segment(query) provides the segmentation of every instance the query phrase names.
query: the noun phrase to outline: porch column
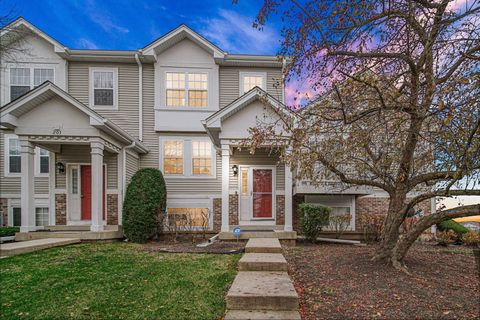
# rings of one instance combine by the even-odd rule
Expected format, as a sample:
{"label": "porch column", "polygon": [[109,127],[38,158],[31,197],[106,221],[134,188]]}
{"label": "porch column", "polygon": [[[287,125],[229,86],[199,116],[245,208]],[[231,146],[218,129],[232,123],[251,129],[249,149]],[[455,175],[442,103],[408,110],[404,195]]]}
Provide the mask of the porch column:
{"label": "porch column", "polygon": [[35,149],[34,145],[30,142],[26,136],[20,136],[21,154],[21,225],[20,232],[27,232],[36,230],[35,214],[34,191],[34,169]]}
{"label": "porch column", "polygon": [[229,165],[230,149],[228,145],[221,144],[222,166],[222,213],[221,232],[229,232]]}
{"label": "porch column", "polygon": [[292,194],[293,190],[292,185],[292,174],[291,169],[289,166],[285,165],[285,199],[284,203],[285,207],[284,209],[285,217],[285,221],[284,230],[287,231],[293,231],[292,222],[293,221],[292,216]]}
{"label": "porch column", "polygon": [[103,155],[104,145],[102,139],[91,139],[90,146],[91,144],[91,199],[92,203],[91,208],[91,231],[95,232],[99,231],[103,231],[103,205]]}

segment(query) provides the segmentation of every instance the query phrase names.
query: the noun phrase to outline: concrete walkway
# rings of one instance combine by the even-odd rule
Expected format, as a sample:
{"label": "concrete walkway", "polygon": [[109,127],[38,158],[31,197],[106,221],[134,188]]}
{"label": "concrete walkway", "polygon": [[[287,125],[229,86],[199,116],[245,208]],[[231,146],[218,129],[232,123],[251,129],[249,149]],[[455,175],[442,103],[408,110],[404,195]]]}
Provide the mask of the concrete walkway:
{"label": "concrete walkway", "polygon": [[225,316],[225,320],[255,320],[264,319],[297,320],[301,319],[298,310],[298,296],[295,290],[292,282],[287,272],[287,263],[282,253],[282,248],[278,239],[272,238],[255,238],[249,240],[245,248],[246,254],[239,260],[239,271],[226,297],[227,311]]}
{"label": "concrete walkway", "polygon": [[45,238],[47,239],[42,239],[1,244],[0,245],[0,257],[11,256],[34,251],[55,247],[68,245],[81,242],[81,240],[77,238]]}

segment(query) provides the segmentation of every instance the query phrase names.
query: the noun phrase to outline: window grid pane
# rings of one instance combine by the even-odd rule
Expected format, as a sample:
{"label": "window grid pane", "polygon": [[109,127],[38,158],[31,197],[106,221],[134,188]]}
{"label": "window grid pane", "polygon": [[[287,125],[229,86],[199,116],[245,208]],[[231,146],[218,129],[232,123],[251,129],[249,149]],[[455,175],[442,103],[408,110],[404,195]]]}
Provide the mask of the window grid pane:
{"label": "window grid pane", "polygon": [[52,69],[34,69],[34,86],[37,86],[41,84],[46,81],[50,81],[53,82],[54,80],[54,70]]}
{"label": "window grid pane", "polygon": [[168,72],[166,74],[166,106],[177,106],[181,107],[185,106],[196,107],[204,107],[208,106],[208,74],[204,73],[190,73]]}
{"label": "window grid pane", "polygon": [[164,174],[183,174],[183,141],[165,141],[163,146],[164,148]]}
{"label": "window grid pane", "polygon": [[36,208],[36,226],[44,226],[48,225],[48,208]]}
{"label": "window grid pane", "polygon": [[263,87],[263,76],[244,76],[243,82],[244,84],[244,92],[248,92],[249,91],[256,86],[263,89],[266,89],[264,88]]}
{"label": "window grid pane", "polygon": [[71,190],[72,194],[78,194],[78,169],[76,168],[72,168],[71,175],[71,181],[72,185]]}
{"label": "window grid pane", "polygon": [[10,71],[10,85],[15,86],[26,86],[30,87],[30,69],[28,68],[11,68]]}
{"label": "window grid pane", "polygon": [[167,89],[166,93],[167,105],[168,106],[185,106],[185,102],[186,98],[185,90],[181,90]]}
{"label": "window grid pane", "polygon": [[7,141],[9,141],[9,172],[12,173],[20,173],[21,171],[21,156],[20,149],[21,151],[20,143],[18,138],[11,138]]}
{"label": "window grid pane", "polygon": [[210,141],[192,141],[192,166],[194,175],[207,175],[211,174],[211,169],[212,147]]}

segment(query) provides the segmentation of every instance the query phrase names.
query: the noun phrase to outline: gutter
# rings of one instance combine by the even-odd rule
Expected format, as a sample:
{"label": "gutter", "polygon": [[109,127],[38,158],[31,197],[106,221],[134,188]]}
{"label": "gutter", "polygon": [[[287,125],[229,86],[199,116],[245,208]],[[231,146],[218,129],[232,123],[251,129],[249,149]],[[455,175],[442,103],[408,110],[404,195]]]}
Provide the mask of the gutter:
{"label": "gutter", "polygon": [[139,121],[138,119],[139,125],[139,133],[138,133],[140,142],[141,141],[143,141],[143,69],[142,64],[139,58],[139,54],[135,52],[135,59],[138,65],[139,73],[139,83],[138,87],[139,93]]}

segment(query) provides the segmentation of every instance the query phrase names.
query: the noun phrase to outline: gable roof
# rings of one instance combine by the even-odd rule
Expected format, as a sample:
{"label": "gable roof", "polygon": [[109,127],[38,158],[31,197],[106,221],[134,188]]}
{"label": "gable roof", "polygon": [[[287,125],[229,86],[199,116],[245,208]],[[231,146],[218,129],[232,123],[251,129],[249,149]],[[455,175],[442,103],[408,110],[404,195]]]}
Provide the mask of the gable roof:
{"label": "gable roof", "polygon": [[252,102],[263,99],[268,105],[278,113],[282,114],[287,117],[293,117],[294,113],[281,102],[259,87],[255,87],[223,108],[219,110],[201,122],[213,142],[218,146],[218,134],[221,130],[222,122],[223,122],[232,116],[251,104]]}
{"label": "gable roof", "polygon": [[184,24],[182,24],[156,40],[146,46],[140,50],[143,54],[147,55],[151,55],[154,51],[158,53],[165,50],[179,42],[187,38],[195,43],[207,51],[213,54],[214,58],[224,58],[227,52],[225,52],[202,36]]}
{"label": "gable roof", "polygon": [[49,81],[47,81],[39,86],[7,104],[0,109],[0,125],[10,128],[17,128],[17,119],[39,105],[55,97],[60,98],[72,106],[76,108],[85,114],[90,118],[90,125],[101,130],[125,144],[134,144],[137,151],[141,153],[147,153],[148,149],[139,141],[130,135],[113,122],[103,117],[93,110],[86,106],[82,103],[60,88]]}
{"label": "gable roof", "polygon": [[13,30],[23,29],[28,32],[30,32],[36,35],[54,46],[54,51],[57,53],[64,53],[67,49],[65,46],[47,34],[22,17],[20,17],[3,27],[0,31],[0,37],[6,36],[15,31]]}

